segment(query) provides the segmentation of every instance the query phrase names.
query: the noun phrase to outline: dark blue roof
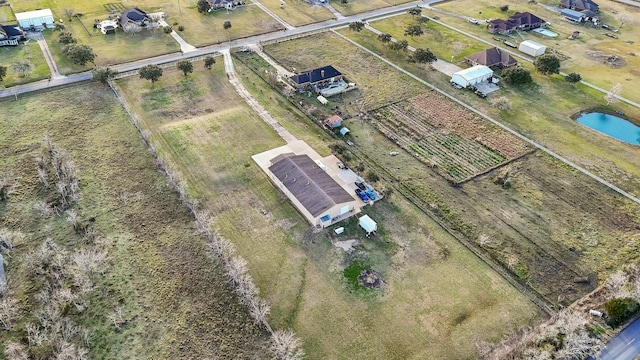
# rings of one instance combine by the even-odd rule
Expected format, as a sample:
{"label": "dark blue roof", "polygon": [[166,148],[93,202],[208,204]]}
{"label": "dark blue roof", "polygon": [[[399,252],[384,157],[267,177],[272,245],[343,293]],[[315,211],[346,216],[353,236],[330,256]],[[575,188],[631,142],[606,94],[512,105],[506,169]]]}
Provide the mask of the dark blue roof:
{"label": "dark blue roof", "polygon": [[568,9],[562,9],[561,11],[561,15],[567,17],[573,18],[578,20],[583,18],[586,15],[582,13],[574,10]]}
{"label": "dark blue roof", "polygon": [[311,70],[291,77],[292,81],[298,84],[310,83],[314,83],[332,78],[338,76],[343,75],[338,71],[332,65],[327,66]]}
{"label": "dark blue roof", "polygon": [[19,27],[19,25],[15,24],[17,25],[12,25],[2,26],[2,28],[7,35],[8,37],[23,36],[23,34]]}
{"label": "dark blue roof", "polygon": [[133,8],[125,11],[121,14],[120,22],[121,26],[123,26],[130,20],[135,22],[142,21],[146,18],[147,18],[147,13],[138,8]]}

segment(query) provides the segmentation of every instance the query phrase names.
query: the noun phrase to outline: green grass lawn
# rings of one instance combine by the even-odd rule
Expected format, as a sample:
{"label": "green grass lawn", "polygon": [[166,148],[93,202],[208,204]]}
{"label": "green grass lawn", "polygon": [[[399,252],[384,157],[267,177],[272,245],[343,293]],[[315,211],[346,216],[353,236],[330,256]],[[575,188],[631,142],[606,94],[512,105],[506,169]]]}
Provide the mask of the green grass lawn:
{"label": "green grass lawn", "polygon": [[[217,261],[209,257],[204,241],[198,234],[191,216],[155,165],[127,116],[109,88],[93,83],[32,96],[16,101],[3,103],[3,110],[0,114],[0,168],[3,176],[12,173],[20,180],[18,190],[5,202],[0,202],[0,228],[23,231],[26,239],[16,244],[9,258],[3,251],[11,296],[20,301],[19,317],[12,330],[0,332],[0,343],[19,342],[28,347],[26,325],[28,321],[38,325],[38,293],[44,290],[43,276],[32,276],[27,255],[39,248],[43,240],[50,237],[60,248],[73,253],[80,249],[107,252],[108,262],[92,276],[96,287],[85,295],[84,311],[68,303],[59,313],[90,332],[86,346],[92,359],[148,358],[161,359],[202,358],[225,358],[230,354],[239,359],[265,359],[266,333],[254,325],[245,307],[241,305]],[[46,151],[42,141],[44,133],[67,152],[78,170],[81,199],[73,208],[83,221],[91,223],[97,235],[93,242],[76,234],[64,214],[42,218],[33,207],[38,202],[55,198],[38,180],[34,158]],[[118,331],[107,317],[117,308],[121,308],[124,322]],[[41,346],[30,346],[29,353],[32,358],[47,355],[50,347],[46,343]],[[79,293],[72,276],[65,274],[64,286],[75,294]],[[80,337],[71,335],[72,341],[81,344]]]}
{"label": "green grass lawn", "polygon": [[[38,44],[34,41],[30,41],[28,44],[24,45],[0,47],[0,65],[7,67],[7,75],[0,84],[6,87],[22,84],[47,78],[50,74],[49,68]],[[23,77],[16,73],[12,69],[12,64],[18,60],[29,60],[33,65],[33,72],[30,73]]]}
{"label": "green grass lawn", "polygon": [[346,16],[352,15],[369,11],[381,8],[393,6],[405,3],[411,2],[413,0],[350,0],[345,3],[341,1],[332,1],[331,4],[337,11]]}
{"label": "green grass lawn", "polygon": [[8,4],[2,4],[4,5],[0,5],[0,23],[5,24],[7,24],[16,23],[16,19],[13,12]]}
{"label": "green grass lawn", "polygon": [[[445,2],[435,5],[436,8],[445,10],[455,13],[480,19],[489,18],[500,18],[505,19],[516,11],[520,12],[529,11],[551,23],[550,29],[560,35],[554,39],[544,39],[527,32],[522,33],[525,39],[530,39],[541,43],[570,57],[562,62],[561,70],[567,73],[575,72],[581,74],[583,79],[593,84],[608,90],[616,83],[620,83],[622,87],[621,95],[636,102],[640,102],[640,89],[632,84],[639,79],[640,73],[636,69],[640,68],[640,57],[633,55],[637,53],[637,45],[640,41],[640,34],[637,30],[638,24],[626,24],[621,28],[617,40],[605,36],[606,30],[590,28],[584,25],[576,25],[562,20],[559,14],[549,11],[543,7],[530,2],[521,1],[509,4],[509,11],[504,13],[498,9],[501,4],[486,0],[463,0],[452,2]],[[484,26],[478,26],[470,24],[463,19],[451,17],[435,11],[424,10],[423,13],[432,16],[439,16],[442,21],[490,41],[491,37]],[[636,16],[635,9],[616,2],[611,2],[598,13],[602,21],[615,27],[620,27],[618,14],[626,14],[632,17]],[[586,55],[586,51],[600,51],[608,55],[617,56],[623,59],[624,66],[617,68],[613,68],[600,61],[591,59]],[[577,40],[566,39],[576,30],[581,33]],[[557,1],[547,0],[540,2],[550,5],[557,5]],[[519,37],[516,41],[523,41]]]}
{"label": "green grass lawn", "polygon": [[[195,46],[201,46],[209,44],[225,42],[230,39],[233,40],[255,35],[276,31],[284,29],[282,25],[255,5],[248,2],[248,5],[240,7],[230,11],[222,10],[215,11],[205,14],[198,13],[195,5],[196,1],[192,1],[194,5],[182,10],[182,14],[177,14],[173,13],[168,16],[167,21],[171,26],[176,21],[185,27],[185,31],[179,33],[186,41]],[[224,21],[230,21],[232,26],[228,33],[223,27]]]}
{"label": "green grass lawn", "polygon": [[[118,85],[159,148],[185,176],[193,192],[215,217],[214,227],[235,244],[240,254],[248,261],[250,271],[263,295],[272,306],[271,324],[277,328],[291,327],[302,337],[309,359],[392,359],[423,358],[428,355],[437,358],[475,358],[475,339],[495,341],[525,324],[529,324],[538,317],[535,307],[500,277],[422,214],[399,197],[394,197],[366,211],[380,224],[380,237],[366,239],[358,229],[355,218],[342,224],[347,228],[345,235],[358,238],[363,242],[356,256],[383,274],[386,284],[381,293],[351,293],[341,271],[353,259],[331,245],[332,229],[313,234],[305,221],[252,161],[250,155],[285,144],[238,96],[227,80],[220,62],[210,73],[196,63],[196,71],[186,79],[176,71],[167,71],[161,80],[154,85],[134,77],[118,80]],[[331,141],[258,78],[242,65],[236,64],[241,80],[250,92],[296,137],[308,140],[321,153],[326,154]]]}
{"label": "green grass lawn", "polygon": [[300,26],[323,21],[335,18],[331,11],[320,5],[312,5],[302,0],[285,1],[284,9],[280,7],[281,1],[279,0],[262,0],[261,3],[278,16],[291,25],[296,26]]}

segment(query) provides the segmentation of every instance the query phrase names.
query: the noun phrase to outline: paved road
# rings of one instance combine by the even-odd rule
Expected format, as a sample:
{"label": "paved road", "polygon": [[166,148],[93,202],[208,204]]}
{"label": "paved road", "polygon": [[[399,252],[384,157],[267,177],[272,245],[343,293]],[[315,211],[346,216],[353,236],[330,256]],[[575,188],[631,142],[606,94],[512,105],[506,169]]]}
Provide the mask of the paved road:
{"label": "paved road", "polygon": [[603,360],[633,360],[636,356],[640,355],[640,319],[635,321],[611,340],[608,343],[601,352],[600,359]]}
{"label": "paved road", "polygon": [[640,7],[640,3],[639,1],[627,0],[612,0],[614,1],[625,4],[633,6]]}

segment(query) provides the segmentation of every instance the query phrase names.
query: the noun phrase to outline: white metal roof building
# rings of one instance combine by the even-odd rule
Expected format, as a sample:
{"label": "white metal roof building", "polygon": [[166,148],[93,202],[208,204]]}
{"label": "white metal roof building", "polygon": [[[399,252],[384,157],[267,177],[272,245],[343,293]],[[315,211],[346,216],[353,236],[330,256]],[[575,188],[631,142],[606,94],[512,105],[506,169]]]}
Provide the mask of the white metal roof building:
{"label": "white metal roof building", "polygon": [[522,42],[521,42],[518,49],[519,50],[524,53],[534,57],[541,55],[545,53],[547,47],[541,44],[531,40],[527,40]]}
{"label": "white metal roof building", "polygon": [[39,30],[45,28],[50,28],[54,26],[54,18],[52,13],[50,9],[42,9],[33,11],[17,13],[15,15],[16,19],[21,27],[24,29],[34,28]]}
{"label": "white metal roof building", "polygon": [[457,72],[452,75],[451,82],[463,87],[473,86],[474,85],[482,82],[487,81],[492,78],[493,74],[493,70],[486,66],[482,65],[477,65]]}

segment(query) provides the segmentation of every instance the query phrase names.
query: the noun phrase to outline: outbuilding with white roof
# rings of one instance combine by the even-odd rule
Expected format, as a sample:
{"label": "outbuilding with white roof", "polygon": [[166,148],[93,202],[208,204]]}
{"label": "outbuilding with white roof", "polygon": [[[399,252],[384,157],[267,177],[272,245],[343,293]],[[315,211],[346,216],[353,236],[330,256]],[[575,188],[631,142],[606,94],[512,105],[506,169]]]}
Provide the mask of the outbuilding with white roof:
{"label": "outbuilding with white roof", "polygon": [[53,28],[55,20],[52,13],[50,9],[42,9],[38,10],[18,13],[15,14],[16,19],[21,27],[26,30],[32,29],[41,30],[45,28]]}
{"label": "outbuilding with white roof", "polygon": [[468,87],[473,86],[479,83],[487,81],[491,79],[493,75],[493,70],[486,66],[482,65],[477,65],[457,72],[452,75],[451,82],[465,88]]}

